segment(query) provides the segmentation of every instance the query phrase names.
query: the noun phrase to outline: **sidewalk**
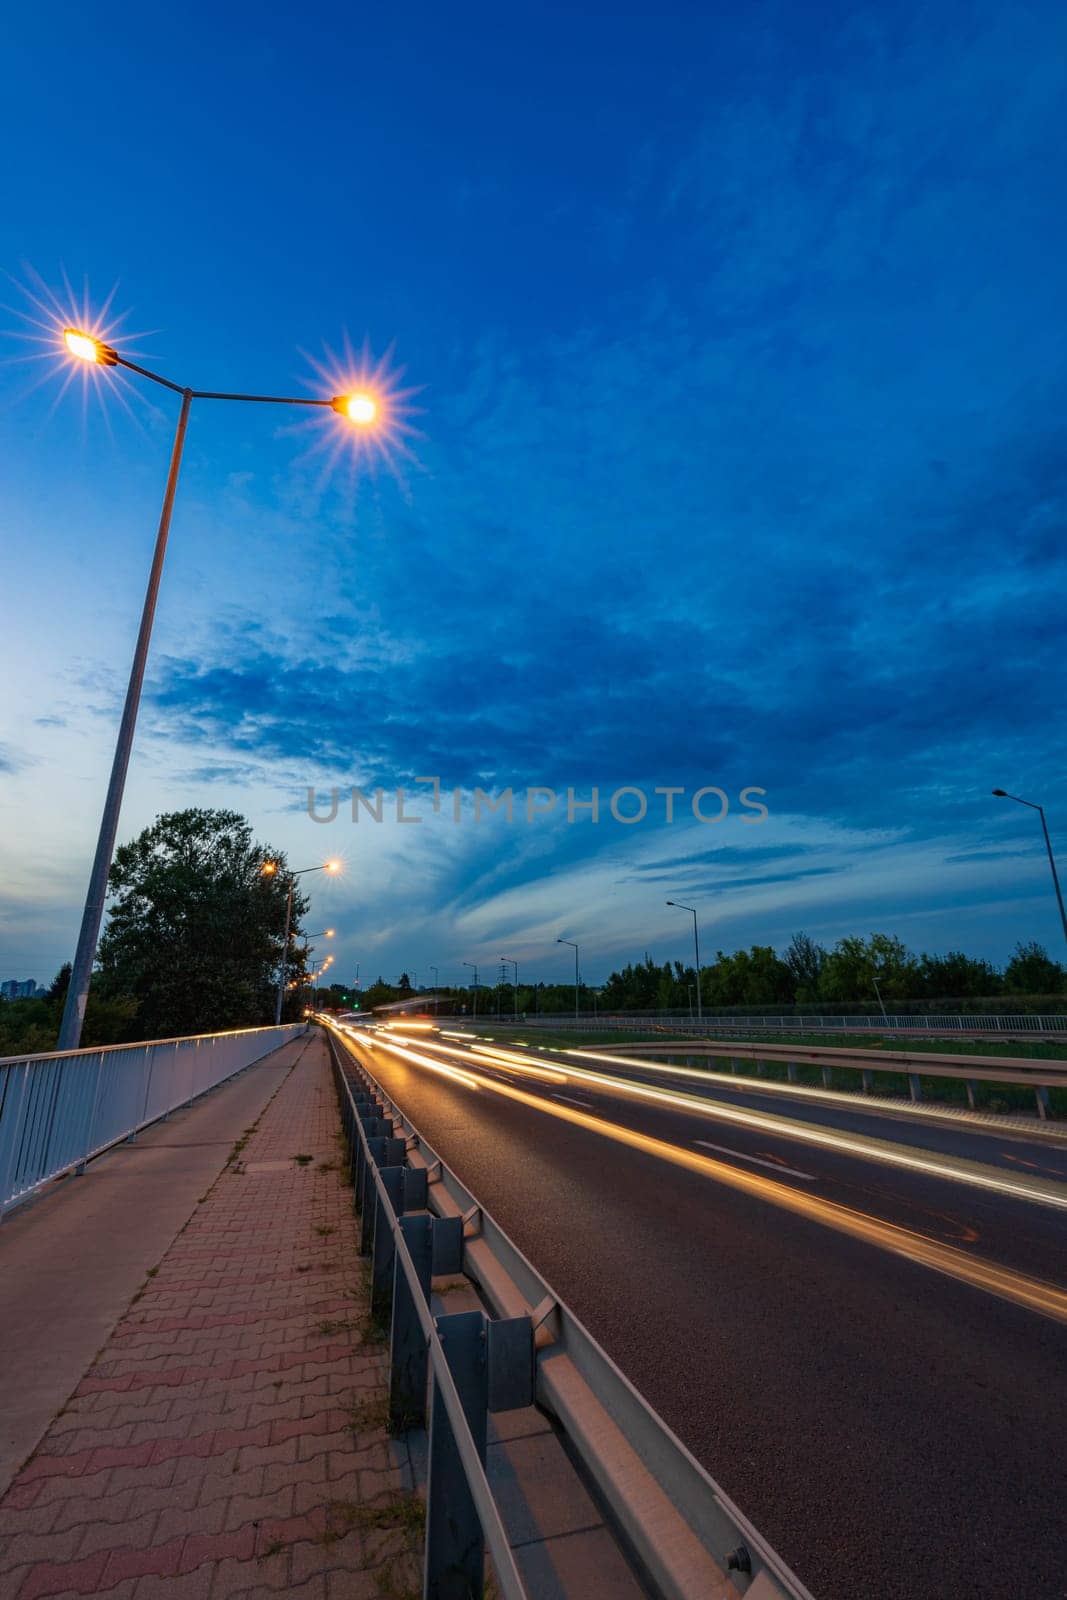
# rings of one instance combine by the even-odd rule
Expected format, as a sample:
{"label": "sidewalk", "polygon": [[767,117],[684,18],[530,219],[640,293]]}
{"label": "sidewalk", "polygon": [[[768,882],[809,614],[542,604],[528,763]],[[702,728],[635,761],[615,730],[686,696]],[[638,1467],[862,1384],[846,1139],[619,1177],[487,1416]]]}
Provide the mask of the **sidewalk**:
{"label": "sidewalk", "polygon": [[[364,1266],[357,1252],[351,1190],[344,1182],[338,1113],[324,1043],[313,1035],[251,1131],[132,1301],[76,1389],[0,1502],[0,1598],[7,1600],[106,1593],[115,1600],[214,1600],[282,1591],[321,1600],[367,1600],[404,1595],[417,1585],[421,1511],[404,1446],[388,1439],[382,1424],[386,1358],[369,1325]],[[41,1360],[47,1360],[47,1329],[41,1329]]]}

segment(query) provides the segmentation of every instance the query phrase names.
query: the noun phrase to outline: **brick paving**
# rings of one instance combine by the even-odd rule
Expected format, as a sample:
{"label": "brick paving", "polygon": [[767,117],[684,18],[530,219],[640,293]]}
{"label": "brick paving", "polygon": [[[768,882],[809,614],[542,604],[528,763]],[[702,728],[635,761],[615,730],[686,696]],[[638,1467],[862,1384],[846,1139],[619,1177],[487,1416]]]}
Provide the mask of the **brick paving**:
{"label": "brick paving", "polygon": [[107,1594],[117,1600],[214,1600],[284,1591],[314,1600],[373,1600],[416,1593],[419,1510],[406,1451],[381,1426],[386,1377],[385,1355],[370,1324],[365,1268],[358,1254],[351,1190],[345,1182],[339,1118],[324,1042],[314,1034],[253,1129],[143,1286],[35,1452],[0,1501],[0,1600]]}

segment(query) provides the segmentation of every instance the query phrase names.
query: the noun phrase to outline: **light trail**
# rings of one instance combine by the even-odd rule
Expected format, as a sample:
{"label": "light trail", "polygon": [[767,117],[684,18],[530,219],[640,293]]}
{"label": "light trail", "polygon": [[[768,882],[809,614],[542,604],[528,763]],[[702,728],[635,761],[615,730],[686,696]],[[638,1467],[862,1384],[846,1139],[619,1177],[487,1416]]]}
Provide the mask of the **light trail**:
{"label": "light trail", "polygon": [[[937,1156],[862,1134],[853,1134],[742,1107],[737,1107],[686,1092],[621,1078],[568,1063],[567,1071],[543,1067],[511,1051],[480,1046],[478,1058],[507,1070],[532,1070],[533,1076],[559,1072],[557,1081],[587,1084],[727,1123],[934,1178],[958,1183],[1026,1202],[1067,1211],[1067,1184],[1005,1172],[959,1157]],[[433,1048],[471,1062],[471,1052],[436,1043]],[[705,1081],[707,1075],[686,1069],[671,1069]]]}
{"label": "light trail", "polygon": [[[482,1077],[477,1084],[520,1104],[722,1184],[1004,1300],[1067,1325],[1067,1290],[864,1213],[686,1148],[529,1093],[510,1083]],[[387,1050],[448,1075],[457,1075],[456,1070],[388,1041]]]}

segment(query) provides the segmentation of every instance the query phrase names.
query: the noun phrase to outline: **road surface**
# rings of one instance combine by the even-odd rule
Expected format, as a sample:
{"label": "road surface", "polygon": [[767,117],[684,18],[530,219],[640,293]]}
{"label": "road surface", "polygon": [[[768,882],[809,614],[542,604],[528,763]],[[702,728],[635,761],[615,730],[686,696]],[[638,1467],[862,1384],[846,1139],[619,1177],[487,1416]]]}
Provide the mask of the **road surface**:
{"label": "road surface", "polygon": [[1067,1406],[1067,1146],[957,1127],[933,1128],[850,1109],[708,1085],[690,1099],[692,1082],[650,1070],[651,1095],[627,1087],[616,1065],[396,1031],[389,1045],[378,1033],[363,1056],[383,1086],[689,1447],[820,1600],[1000,1600],[1006,1592],[1050,1600],[1067,1596],[1067,1513],[1063,1437]]}

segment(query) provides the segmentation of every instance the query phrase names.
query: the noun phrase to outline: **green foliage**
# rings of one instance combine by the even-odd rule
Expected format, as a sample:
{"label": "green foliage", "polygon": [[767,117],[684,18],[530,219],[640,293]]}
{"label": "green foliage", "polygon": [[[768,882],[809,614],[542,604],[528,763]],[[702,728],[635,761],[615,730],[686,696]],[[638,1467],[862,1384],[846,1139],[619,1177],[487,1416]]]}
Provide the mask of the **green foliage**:
{"label": "green foliage", "polygon": [[1005,970],[1004,984],[1007,991],[1031,994],[1036,993],[1055,994],[1063,991],[1066,974],[1063,967],[1051,958],[1041,945],[1032,942],[1017,944],[1015,951]]}
{"label": "green foliage", "polygon": [[[108,883],[113,897],[99,951],[99,976],[93,986],[103,996],[132,998],[136,1007],[132,1037],[164,1037],[267,1023],[273,1019],[274,989],[281,955],[288,884],[284,857],[253,842],[250,825],[237,812],[192,809],[165,815],[116,852]],[[301,955],[295,944],[307,902],[297,891],[294,895],[287,969],[293,979],[301,977]],[[299,989],[287,993],[287,1008],[294,1016],[299,1007]],[[269,877],[261,869],[271,860],[279,869]]]}
{"label": "green foliage", "polygon": [[[0,1056],[45,1053],[55,1049],[72,966],[68,962],[60,969],[44,998],[0,1003]],[[94,989],[90,994],[82,1036],[83,1047],[124,1042],[135,1035],[136,1002],[129,996],[103,994]]]}

